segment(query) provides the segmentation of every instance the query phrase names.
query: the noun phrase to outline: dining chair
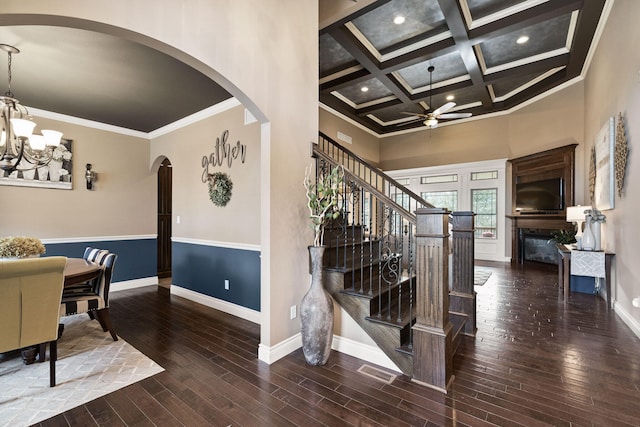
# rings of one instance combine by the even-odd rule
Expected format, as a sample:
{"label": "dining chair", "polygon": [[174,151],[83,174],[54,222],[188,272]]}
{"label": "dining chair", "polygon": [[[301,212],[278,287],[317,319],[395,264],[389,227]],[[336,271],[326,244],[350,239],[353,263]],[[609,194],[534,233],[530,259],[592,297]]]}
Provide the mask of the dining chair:
{"label": "dining chair", "polygon": [[118,340],[109,315],[109,291],[116,259],[117,255],[104,250],[96,249],[88,247],[85,251],[85,258],[89,261],[97,263],[103,267],[102,273],[95,279],[85,284],[64,289],[60,306],[60,316],[67,316],[82,313],[87,313],[93,319],[97,319],[103,330],[110,333],[114,341]]}
{"label": "dining chair", "polygon": [[64,271],[66,263],[66,257],[55,256],[51,257],[34,258],[0,261],[0,353],[35,346],[40,346],[40,362],[44,361],[46,344],[50,345],[50,387],[54,387],[56,382],[55,363],[57,359],[57,347],[59,316],[59,309],[64,281]]}

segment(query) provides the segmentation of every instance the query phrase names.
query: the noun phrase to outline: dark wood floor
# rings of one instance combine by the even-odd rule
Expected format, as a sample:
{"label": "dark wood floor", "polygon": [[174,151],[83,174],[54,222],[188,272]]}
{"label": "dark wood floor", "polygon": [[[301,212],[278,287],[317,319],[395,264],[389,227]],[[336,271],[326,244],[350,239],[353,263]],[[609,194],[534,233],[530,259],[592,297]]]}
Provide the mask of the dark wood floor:
{"label": "dark wood floor", "polygon": [[259,326],[170,295],[166,288],[145,288],[114,293],[112,297],[112,318],[119,335],[165,368],[164,372],[43,422],[42,426],[145,425],[225,426],[352,425],[484,426],[488,425],[519,426],[640,426],[640,341],[612,311],[608,311],[603,301],[591,295],[574,294],[566,307],[560,299],[555,267],[537,264],[514,268],[501,264],[487,264],[493,272],[487,283],[478,289],[478,333],[476,339],[465,342],[454,362],[455,380],[450,394],[446,395],[412,384],[407,377],[400,377],[388,385],[356,372],[363,361],[334,351],[325,367],[308,367],[300,350],[269,366],[257,360]]}

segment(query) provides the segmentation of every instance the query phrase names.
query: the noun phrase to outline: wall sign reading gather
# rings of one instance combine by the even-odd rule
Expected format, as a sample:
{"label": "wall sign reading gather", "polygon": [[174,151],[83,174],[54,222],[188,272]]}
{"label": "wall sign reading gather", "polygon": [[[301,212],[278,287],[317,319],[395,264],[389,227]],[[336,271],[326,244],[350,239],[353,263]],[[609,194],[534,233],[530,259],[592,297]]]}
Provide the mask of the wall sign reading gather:
{"label": "wall sign reading gather", "polygon": [[242,144],[238,140],[234,146],[228,143],[229,131],[225,129],[220,137],[216,138],[216,141],[214,151],[207,156],[203,156],[202,161],[202,167],[204,168],[202,176],[202,182],[207,182],[209,175],[213,173],[209,171],[209,167],[222,166],[226,158],[227,166],[231,168],[233,161],[239,158],[243,164],[245,162],[247,145]]}

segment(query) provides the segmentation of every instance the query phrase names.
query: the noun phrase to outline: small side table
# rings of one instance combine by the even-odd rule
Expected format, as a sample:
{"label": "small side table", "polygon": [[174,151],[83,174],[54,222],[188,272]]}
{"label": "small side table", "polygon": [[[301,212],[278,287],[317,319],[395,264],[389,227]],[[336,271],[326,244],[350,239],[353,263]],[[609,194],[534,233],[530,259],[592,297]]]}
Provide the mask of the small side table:
{"label": "small side table", "polygon": [[[570,295],[570,272],[571,250],[563,244],[558,243],[556,244],[558,251],[558,283],[563,289],[564,299],[565,305],[567,302]],[[602,287],[599,291],[599,296],[606,300],[608,310],[612,308],[611,291],[611,268],[612,260],[615,255],[615,253],[605,252],[605,289],[606,295],[602,296]]]}

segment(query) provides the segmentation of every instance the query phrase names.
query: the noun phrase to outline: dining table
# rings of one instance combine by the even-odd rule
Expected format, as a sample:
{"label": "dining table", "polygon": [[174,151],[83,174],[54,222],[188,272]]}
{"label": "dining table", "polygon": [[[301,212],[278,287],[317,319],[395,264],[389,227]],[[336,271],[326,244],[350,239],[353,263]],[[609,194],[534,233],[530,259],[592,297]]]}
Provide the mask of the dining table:
{"label": "dining table", "polygon": [[93,263],[82,258],[67,258],[67,263],[64,272],[64,286],[67,287],[88,282],[99,276],[102,268],[99,264]]}

